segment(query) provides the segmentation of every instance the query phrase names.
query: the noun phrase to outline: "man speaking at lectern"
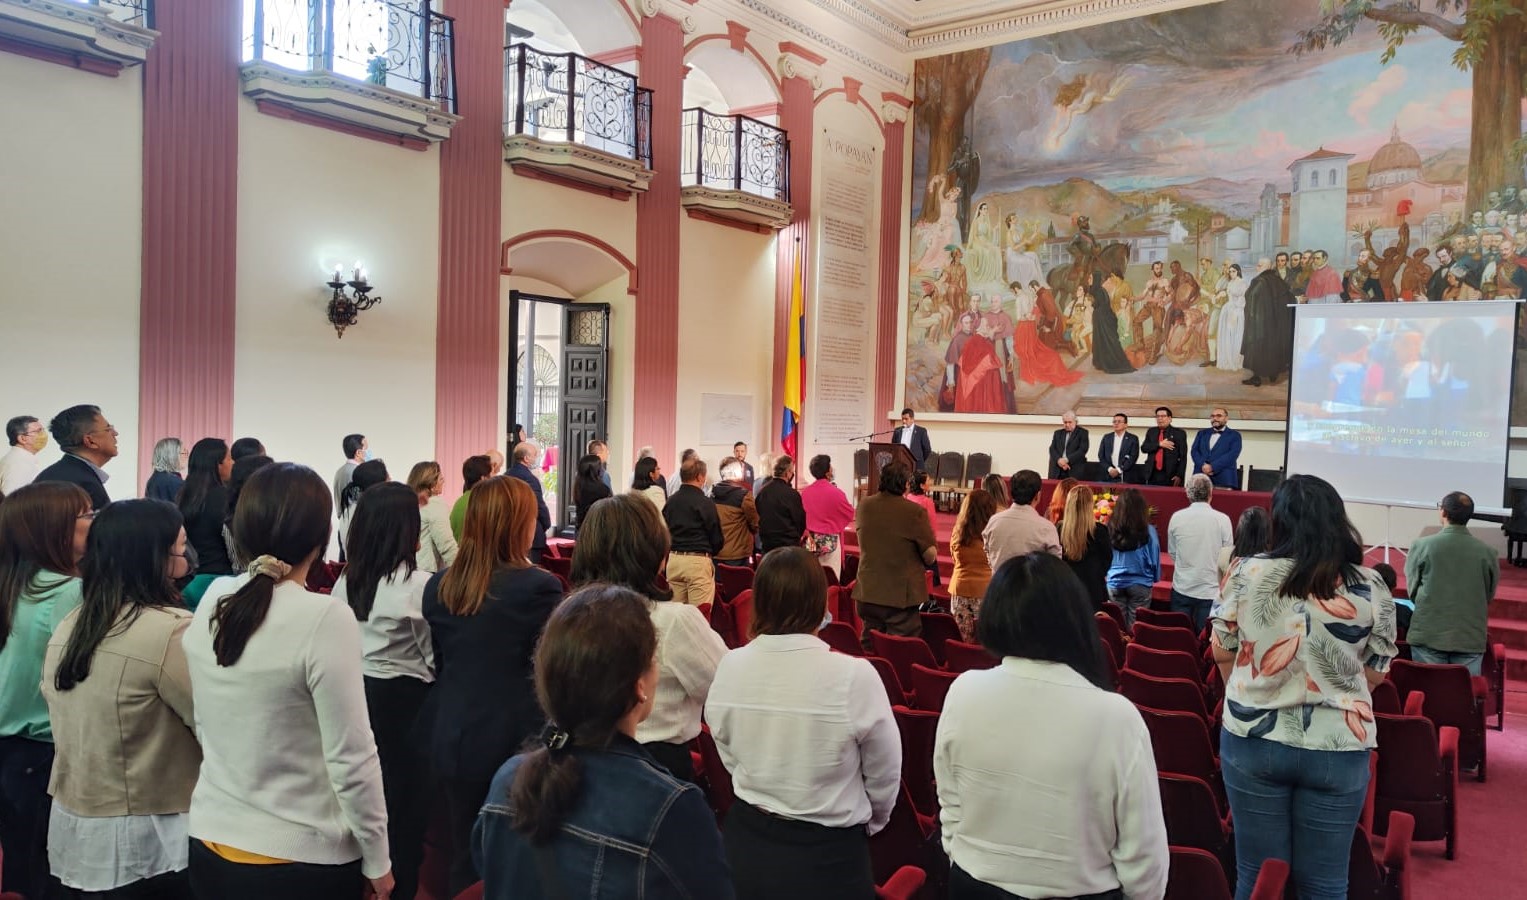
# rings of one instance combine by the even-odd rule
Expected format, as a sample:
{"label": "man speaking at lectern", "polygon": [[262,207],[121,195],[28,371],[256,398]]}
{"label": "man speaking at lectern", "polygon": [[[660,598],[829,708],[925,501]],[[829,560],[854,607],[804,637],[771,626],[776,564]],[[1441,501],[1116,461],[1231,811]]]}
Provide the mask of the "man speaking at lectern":
{"label": "man speaking at lectern", "polygon": [[927,458],[932,455],[931,448],[926,428],[915,424],[915,413],[909,406],[901,411],[901,425],[893,429],[892,442],[906,447],[912,455],[917,471],[925,471]]}

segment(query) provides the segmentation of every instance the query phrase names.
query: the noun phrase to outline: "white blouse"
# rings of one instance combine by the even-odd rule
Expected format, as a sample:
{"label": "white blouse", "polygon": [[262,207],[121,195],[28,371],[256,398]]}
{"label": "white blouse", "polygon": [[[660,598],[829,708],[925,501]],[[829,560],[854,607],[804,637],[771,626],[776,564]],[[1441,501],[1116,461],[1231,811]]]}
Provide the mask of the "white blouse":
{"label": "white blouse", "polygon": [[682,602],[663,601],[649,603],[652,621],[657,633],[659,676],[653,709],[648,718],[637,726],[636,739],[640,742],[687,743],[699,735],[703,709],[719,663],[727,651],[726,645],[697,608]]}
{"label": "white blouse", "polygon": [[935,740],[934,761],[944,848],[953,863],[977,880],[1025,897],[1070,897],[1120,889],[1132,900],[1159,900],[1165,895],[1169,855],[1152,746],[1142,717],[1126,697],[1096,687],[1066,665],[1007,657],[994,669],[962,673],[948,691]]}
{"label": "white blouse", "polygon": [[867,660],[833,652],[816,635],[761,635],[722,658],[705,707],[705,715],[738,798],[769,813],[835,828],[866,824],[871,835],[887,825],[901,784],[901,740],[882,681]]}
{"label": "white blouse", "polygon": [[[406,577],[401,565],[393,574],[379,583],[369,617],[360,623],[363,675],[374,678],[412,677],[431,684],[435,678],[431,633],[422,611],[422,597],[432,573],[419,569]],[[348,579],[342,576],[333,587],[333,596],[348,606]]]}

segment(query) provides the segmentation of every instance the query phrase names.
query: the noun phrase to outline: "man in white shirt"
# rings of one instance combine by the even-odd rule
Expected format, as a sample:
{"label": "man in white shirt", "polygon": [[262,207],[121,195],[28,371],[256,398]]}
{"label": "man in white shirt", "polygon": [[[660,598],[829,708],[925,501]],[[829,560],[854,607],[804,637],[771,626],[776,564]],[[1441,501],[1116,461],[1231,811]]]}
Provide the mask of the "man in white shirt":
{"label": "man in white shirt", "polygon": [[1218,562],[1222,549],[1233,546],[1233,529],[1229,516],[1212,508],[1209,502],[1214,488],[1211,479],[1201,472],[1189,476],[1185,489],[1190,505],[1172,515],[1168,527],[1167,549],[1174,566],[1170,608],[1191,616],[1196,631],[1202,631],[1207,622],[1210,609],[1220,598]]}
{"label": "man in white shirt", "polygon": [[1009,508],[992,516],[983,533],[983,545],[991,568],[994,573],[1006,560],[1033,552],[1047,552],[1058,557],[1061,553],[1057,530],[1054,524],[1039,513],[1036,507],[1041,491],[1042,481],[1038,473],[1032,470],[1022,470],[1010,478],[1010,492],[1013,502]]}
{"label": "man in white shirt", "polygon": [[343,491],[350,483],[355,467],[366,460],[369,447],[366,437],[360,434],[349,434],[342,439],[342,450],[347,460],[336,472],[332,485],[334,507],[337,513]]}
{"label": "man in white shirt", "polygon": [[47,431],[37,418],[29,416],[19,416],[9,420],[6,425],[6,435],[11,449],[0,460],[0,496],[8,495],[33,481],[42,467],[35,456],[47,445]]}

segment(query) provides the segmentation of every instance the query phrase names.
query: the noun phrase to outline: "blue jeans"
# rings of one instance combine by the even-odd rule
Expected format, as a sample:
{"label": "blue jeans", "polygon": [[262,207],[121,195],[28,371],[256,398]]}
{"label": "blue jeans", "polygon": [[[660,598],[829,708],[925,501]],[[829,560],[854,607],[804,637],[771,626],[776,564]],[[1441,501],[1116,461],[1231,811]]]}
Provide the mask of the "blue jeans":
{"label": "blue jeans", "polygon": [[1445,664],[1462,665],[1467,667],[1471,675],[1479,677],[1482,673],[1482,665],[1483,653],[1468,653],[1437,650],[1416,644],[1410,644],[1411,657],[1413,661],[1426,664]]}
{"label": "blue jeans", "polygon": [[1361,814],[1369,778],[1368,751],[1327,751],[1296,748],[1265,739],[1239,737],[1224,731],[1221,742],[1221,770],[1234,820],[1238,879],[1236,900],[1249,899],[1263,861],[1272,857],[1290,862],[1292,880],[1300,900],[1343,900],[1347,897],[1349,856],[1354,831]]}
{"label": "blue jeans", "polygon": [[1192,619],[1195,633],[1201,633],[1206,625],[1211,608],[1215,601],[1211,599],[1201,599],[1188,596],[1173,589],[1170,596],[1170,607],[1172,611],[1185,613]]}

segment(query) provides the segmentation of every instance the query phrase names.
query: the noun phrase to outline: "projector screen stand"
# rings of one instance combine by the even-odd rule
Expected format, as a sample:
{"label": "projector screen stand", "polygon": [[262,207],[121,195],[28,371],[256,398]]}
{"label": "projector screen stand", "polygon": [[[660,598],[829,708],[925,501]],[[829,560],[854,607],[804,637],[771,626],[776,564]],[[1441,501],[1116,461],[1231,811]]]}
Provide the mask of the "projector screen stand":
{"label": "projector screen stand", "polygon": [[1373,505],[1382,506],[1385,510],[1385,536],[1384,543],[1367,548],[1364,555],[1366,559],[1368,553],[1379,549],[1383,549],[1383,563],[1390,564],[1391,559],[1391,552],[1398,554],[1401,560],[1405,559],[1409,551],[1405,549],[1392,544],[1392,514],[1394,506],[1389,504],[1377,503],[1370,501],[1352,501]]}

